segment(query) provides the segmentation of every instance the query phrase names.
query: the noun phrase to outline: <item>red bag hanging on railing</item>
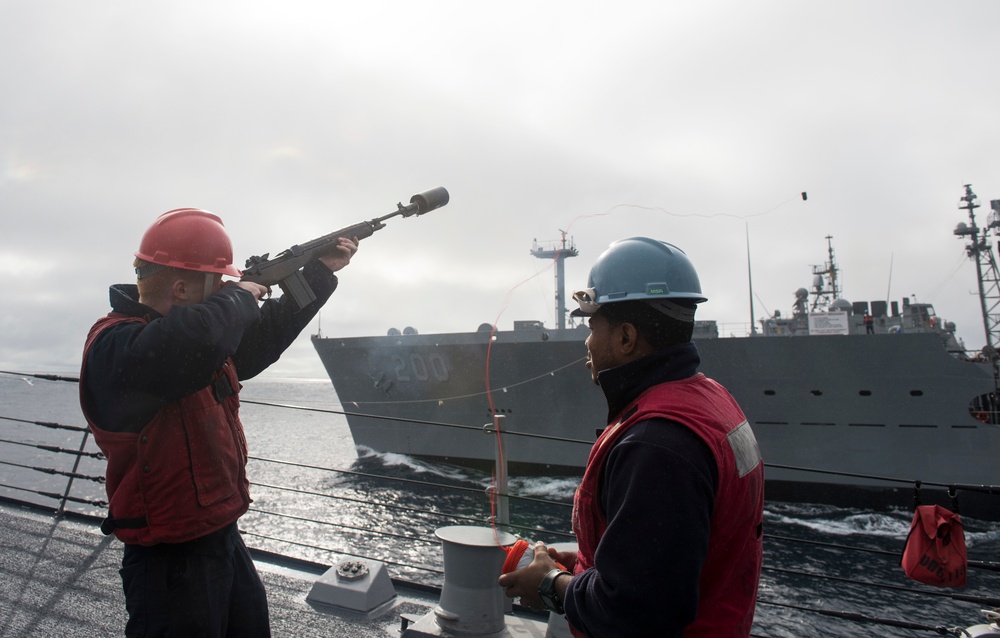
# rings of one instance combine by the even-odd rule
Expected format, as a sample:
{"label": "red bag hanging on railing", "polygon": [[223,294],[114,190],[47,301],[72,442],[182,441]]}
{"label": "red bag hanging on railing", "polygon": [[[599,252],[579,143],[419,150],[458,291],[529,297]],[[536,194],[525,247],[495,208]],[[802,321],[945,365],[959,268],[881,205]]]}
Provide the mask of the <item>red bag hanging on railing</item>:
{"label": "red bag hanging on railing", "polygon": [[937,505],[923,505],[916,508],[900,563],[908,577],[920,582],[941,587],[962,587],[966,584],[967,568],[967,555],[963,528],[960,516],[945,508]]}

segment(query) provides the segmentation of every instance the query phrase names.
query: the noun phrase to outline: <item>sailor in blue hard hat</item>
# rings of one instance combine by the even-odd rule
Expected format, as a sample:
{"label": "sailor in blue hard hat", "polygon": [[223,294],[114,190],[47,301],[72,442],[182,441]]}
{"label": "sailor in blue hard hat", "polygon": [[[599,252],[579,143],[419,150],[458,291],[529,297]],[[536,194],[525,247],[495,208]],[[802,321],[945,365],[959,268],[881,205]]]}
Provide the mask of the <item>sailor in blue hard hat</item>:
{"label": "sailor in blue hard hat", "polygon": [[724,387],[697,371],[701,359],[692,338],[696,305],[705,301],[697,274],[686,254],[671,243],[635,236],[612,243],[591,268],[587,288],[573,294],[580,307],[571,314],[588,317],[587,366],[606,397],[609,411],[607,425],[593,447],[574,501],[573,524],[579,551],[561,553],[538,542],[530,565],[500,576],[499,583],[510,597],[520,597],[522,604],[565,614],[574,636],[658,636],[691,635],[747,637],[751,628],[762,559],[763,466],[755,438],[743,411]]}
{"label": "sailor in blue hard hat", "polygon": [[[679,248],[669,243],[644,237],[634,237],[614,242],[597,260],[590,270],[587,288],[573,292],[573,297],[579,306],[570,315],[579,317],[592,316],[603,308],[603,314],[617,323],[626,317],[643,328],[642,332],[656,350],[672,344],[690,341],[693,330],[696,305],[707,300],[702,293],[699,278],[687,255]],[[596,384],[601,367],[588,359],[588,365]],[[589,342],[597,339],[588,339],[591,360],[595,353]]]}

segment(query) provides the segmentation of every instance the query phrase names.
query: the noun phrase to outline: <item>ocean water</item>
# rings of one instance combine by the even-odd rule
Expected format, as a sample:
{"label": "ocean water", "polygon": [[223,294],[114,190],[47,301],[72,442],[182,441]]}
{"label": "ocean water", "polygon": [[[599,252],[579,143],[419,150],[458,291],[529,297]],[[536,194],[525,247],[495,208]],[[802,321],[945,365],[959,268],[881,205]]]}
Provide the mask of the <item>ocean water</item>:
{"label": "ocean water", "polygon": [[[254,503],[240,524],[249,545],[326,564],[345,554],[384,560],[394,576],[431,584],[441,584],[440,546],[433,530],[446,525],[489,525],[491,508],[487,493],[492,477],[466,469],[432,464],[406,457],[356,449],[346,422],[334,392],[328,379],[250,380],[244,384],[242,415],[251,455],[248,471]],[[960,590],[936,589],[907,580],[898,564],[912,514],[905,510],[877,512],[804,503],[768,503],[765,512],[765,562],[753,635],[785,637],[838,635],[917,636],[936,635],[935,627],[962,627],[982,622],[979,611],[988,599],[1000,599],[1000,573],[970,568],[968,585]],[[0,496],[50,505],[57,502],[37,491],[61,492],[69,479],[22,467],[58,467],[70,471],[74,458],[34,446],[40,444],[78,451],[83,434],[20,422],[37,421],[82,426],[76,384],[0,375]],[[568,541],[571,497],[577,481],[574,477],[512,477],[511,521],[523,537],[550,542]],[[1000,561],[1000,523],[968,520],[964,521],[970,560]],[[104,500],[103,485],[77,477],[73,482],[71,510],[101,515],[101,507],[85,502]],[[82,456],[76,472],[81,475],[102,476],[103,461]],[[913,623],[924,629],[904,629],[903,623]],[[83,451],[97,452],[90,439]]]}

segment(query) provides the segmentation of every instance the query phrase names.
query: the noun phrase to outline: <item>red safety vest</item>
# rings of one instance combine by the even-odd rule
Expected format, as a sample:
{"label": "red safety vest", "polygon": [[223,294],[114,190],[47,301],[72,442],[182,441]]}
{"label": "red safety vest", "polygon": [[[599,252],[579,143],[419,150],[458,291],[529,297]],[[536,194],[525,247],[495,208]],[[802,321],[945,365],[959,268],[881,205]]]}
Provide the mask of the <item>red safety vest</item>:
{"label": "red safety vest", "polygon": [[[86,410],[87,401],[81,397],[85,415],[96,442],[107,459],[106,488],[109,500],[109,518],[116,537],[124,543],[143,545],[183,542],[204,536],[237,520],[250,507],[249,486],[245,471],[248,451],[242,425],[239,419],[238,377],[230,359],[214,378],[225,377],[233,392],[220,400],[216,399],[213,384],[164,407],[138,433],[104,431]],[[144,319],[110,312],[91,328],[84,350],[84,362],[94,341],[102,331],[120,323],[133,322],[148,323]],[[80,378],[81,394],[85,385],[85,365]]]}
{"label": "red safety vest", "polygon": [[[687,379],[660,384],[647,390],[621,413],[629,416],[609,426],[598,439],[591,450],[583,479],[574,499],[573,528],[579,545],[575,572],[579,573],[593,566],[595,552],[608,524],[600,503],[599,480],[609,453],[619,438],[634,424],[652,418],[661,418],[682,424],[697,434],[711,449],[718,468],[718,481],[707,556],[701,572],[699,607],[695,621],[685,629],[684,636],[724,637],[729,636],[748,636],[751,628],[762,561],[762,511],[764,495],[764,471],[756,441],[743,413],[728,391],[716,382],[699,373]],[[571,626],[574,637],[584,635]],[[663,578],[671,577],[665,570]],[[634,405],[638,410],[629,414]]]}

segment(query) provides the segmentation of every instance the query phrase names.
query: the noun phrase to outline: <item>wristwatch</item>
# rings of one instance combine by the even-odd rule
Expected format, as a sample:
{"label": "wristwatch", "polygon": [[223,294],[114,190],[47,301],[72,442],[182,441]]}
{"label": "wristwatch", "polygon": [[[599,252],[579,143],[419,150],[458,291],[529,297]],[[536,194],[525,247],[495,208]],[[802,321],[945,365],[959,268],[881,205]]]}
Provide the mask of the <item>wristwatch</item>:
{"label": "wristwatch", "polygon": [[559,598],[555,586],[556,579],[561,575],[565,574],[572,576],[571,572],[560,569],[553,569],[545,575],[539,585],[538,592],[544,609],[561,615],[565,613],[562,602]]}

